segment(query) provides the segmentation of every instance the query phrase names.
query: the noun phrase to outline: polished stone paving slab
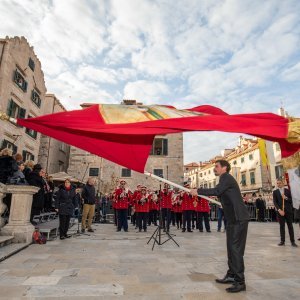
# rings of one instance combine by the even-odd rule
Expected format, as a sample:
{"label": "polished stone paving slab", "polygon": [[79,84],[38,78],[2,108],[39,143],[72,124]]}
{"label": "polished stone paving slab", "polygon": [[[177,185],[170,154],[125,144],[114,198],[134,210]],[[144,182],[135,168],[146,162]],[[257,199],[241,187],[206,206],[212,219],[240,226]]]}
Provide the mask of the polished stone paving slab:
{"label": "polished stone paving slab", "polygon": [[[161,246],[155,246],[154,251],[151,250],[153,242],[146,244],[155,228],[149,226],[148,233],[139,233],[130,225],[128,233],[122,232],[115,232],[115,227],[110,224],[94,224],[96,231],[89,236],[81,235],[64,240],[56,240],[49,242],[45,245],[32,245],[11,257],[0,263],[0,299],[106,299],[131,299],[160,300],[169,299],[173,300],[182,299],[215,299],[256,299],[300,299],[300,248],[292,248],[288,241],[284,247],[278,247],[279,237],[279,225],[275,223],[250,223],[245,258],[246,271],[247,291],[233,295],[226,293],[224,285],[215,284],[215,278],[223,276],[226,271],[226,246],[225,233],[217,233],[216,228],[216,223],[212,223],[212,233],[202,233],[195,231],[191,233],[183,233],[172,227],[173,236],[179,244],[179,249],[171,240]],[[298,224],[293,226],[297,237],[299,232]]]}

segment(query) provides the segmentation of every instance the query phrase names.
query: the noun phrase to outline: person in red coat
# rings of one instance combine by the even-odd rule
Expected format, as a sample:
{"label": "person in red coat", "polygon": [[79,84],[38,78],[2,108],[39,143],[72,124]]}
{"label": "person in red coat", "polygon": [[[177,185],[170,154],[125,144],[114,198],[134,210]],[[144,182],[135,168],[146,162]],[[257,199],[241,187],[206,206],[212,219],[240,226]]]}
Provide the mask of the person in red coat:
{"label": "person in red coat", "polygon": [[[192,214],[194,210],[193,197],[190,193],[184,192],[181,194],[182,204],[182,217],[183,219],[182,232],[185,232],[187,228],[188,233],[189,232],[193,232],[191,228]],[[190,187],[189,184],[185,184],[185,187],[189,188]]]}
{"label": "person in red coat", "polygon": [[151,192],[151,190],[148,197],[149,201],[149,214],[148,225],[150,226],[152,222],[155,226],[157,226],[157,222],[158,212],[159,208],[158,201],[157,193]]}
{"label": "person in red coat", "polygon": [[138,224],[139,232],[143,231],[141,230],[143,229],[145,233],[147,231],[147,227],[149,208],[149,201],[147,191],[147,189],[144,185],[141,189],[141,193],[138,194],[136,200],[137,202],[136,207],[138,211]]}
{"label": "person in red coat", "polygon": [[133,225],[134,225],[136,229],[138,225],[137,220],[138,213],[137,208],[137,200],[136,200],[138,196],[141,192],[141,186],[142,185],[138,184],[136,189],[133,194],[131,198],[132,211],[131,216],[131,221]]}
{"label": "person in red coat", "polygon": [[130,200],[130,196],[129,191],[125,186],[126,184],[125,180],[121,180],[120,182],[120,186],[115,191],[115,204],[117,212],[117,231],[121,231],[122,227],[126,233],[128,230],[128,223],[127,219],[128,213],[128,208]]}
{"label": "person in red coat", "polygon": [[175,220],[177,227],[177,229],[181,229],[182,227],[182,201],[180,195],[180,193],[175,193],[177,194],[174,194],[172,203],[173,207],[173,209],[175,216]]}
{"label": "person in red coat", "polygon": [[168,184],[164,184],[164,188],[160,193],[160,198],[162,218],[162,227],[164,231],[169,232],[171,219],[172,198],[172,191],[169,190],[169,186]]}
{"label": "person in red coat", "polygon": [[197,218],[197,227],[201,233],[202,231],[203,233],[203,220],[204,218],[205,227],[207,232],[211,232],[210,227],[209,218],[209,214],[210,210],[209,201],[205,199],[198,197],[196,208]]}

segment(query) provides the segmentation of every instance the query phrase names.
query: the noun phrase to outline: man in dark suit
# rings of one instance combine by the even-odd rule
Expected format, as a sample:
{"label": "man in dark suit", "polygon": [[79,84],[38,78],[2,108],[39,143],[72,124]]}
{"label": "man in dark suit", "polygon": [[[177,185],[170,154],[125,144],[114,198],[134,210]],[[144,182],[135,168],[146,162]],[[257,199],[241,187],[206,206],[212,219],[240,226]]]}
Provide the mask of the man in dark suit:
{"label": "man in dark suit", "polygon": [[277,245],[281,246],[285,245],[285,223],[286,221],[288,227],[291,244],[293,247],[297,247],[296,242],[295,244],[293,225],[292,220],[293,222],[293,207],[291,193],[289,189],[284,188],[284,186],[283,181],[279,179],[278,181],[277,179],[277,189],[273,191],[273,202],[276,210],[277,210],[279,222],[280,224],[280,230],[281,242]]}
{"label": "man in dark suit", "polygon": [[220,176],[219,184],[215,188],[205,189],[201,188],[197,190],[192,190],[192,194],[196,194],[210,196],[219,196],[224,212],[225,219],[227,220],[226,232],[227,240],[228,268],[229,266],[227,273],[223,279],[216,279],[216,282],[224,284],[228,283],[232,283],[233,285],[225,290],[231,293],[245,291],[246,289],[244,273],[244,262],[243,258],[245,249],[249,217],[248,211],[243,201],[239,187],[234,177],[229,174],[231,167],[229,163],[225,160],[217,160],[215,164],[214,172],[216,176]]}

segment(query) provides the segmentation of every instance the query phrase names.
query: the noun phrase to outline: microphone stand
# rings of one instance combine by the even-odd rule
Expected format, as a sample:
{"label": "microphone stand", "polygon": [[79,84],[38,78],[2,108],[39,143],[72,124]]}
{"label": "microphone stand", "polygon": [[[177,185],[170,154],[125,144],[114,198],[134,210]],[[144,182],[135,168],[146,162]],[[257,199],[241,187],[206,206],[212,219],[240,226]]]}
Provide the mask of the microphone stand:
{"label": "microphone stand", "polygon": [[[162,245],[171,240],[179,247],[179,245],[172,236],[167,230],[163,234],[162,231],[162,220],[161,201],[161,196],[162,198],[161,191],[161,183],[160,181],[159,190],[158,200],[159,210],[159,224],[154,232],[148,241],[147,243],[148,245],[153,238],[152,252],[153,251],[155,244],[160,245]],[[165,234],[167,237],[168,238],[164,241],[162,241],[162,235],[164,235]],[[168,221],[168,215],[167,217],[167,223]]]}

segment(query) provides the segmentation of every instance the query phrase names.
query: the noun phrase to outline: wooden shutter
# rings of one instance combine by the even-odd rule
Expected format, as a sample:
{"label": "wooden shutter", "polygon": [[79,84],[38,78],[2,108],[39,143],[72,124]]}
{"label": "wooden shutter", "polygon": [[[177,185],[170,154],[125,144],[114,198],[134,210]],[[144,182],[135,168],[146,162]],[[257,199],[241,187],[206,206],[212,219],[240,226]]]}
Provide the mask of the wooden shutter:
{"label": "wooden shutter", "polygon": [[7,111],[7,115],[10,117],[12,117],[13,110],[14,106],[14,102],[11,98],[8,103]]}
{"label": "wooden shutter", "polygon": [[26,110],[23,108],[19,108],[18,114],[18,118],[23,119],[24,119],[26,114]]}
{"label": "wooden shutter", "polygon": [[168,155],[168,139],[163,139],[163,155]]}
{"label": "wooden shutter", "polygon": [[22,152],[23,161],[25,162],[26,158],[26,154],[27,152],[28,151],[24,150]]}

